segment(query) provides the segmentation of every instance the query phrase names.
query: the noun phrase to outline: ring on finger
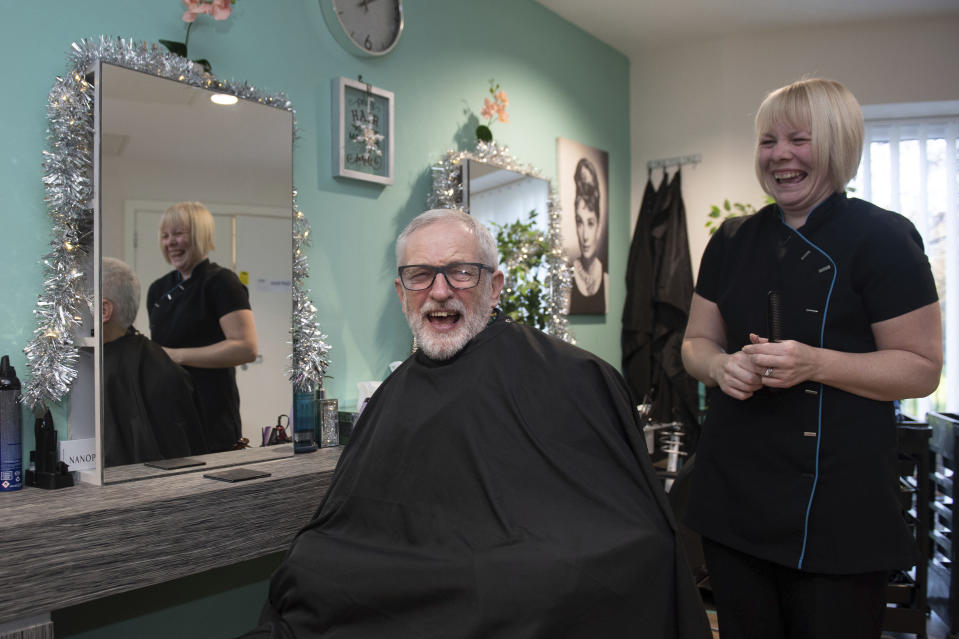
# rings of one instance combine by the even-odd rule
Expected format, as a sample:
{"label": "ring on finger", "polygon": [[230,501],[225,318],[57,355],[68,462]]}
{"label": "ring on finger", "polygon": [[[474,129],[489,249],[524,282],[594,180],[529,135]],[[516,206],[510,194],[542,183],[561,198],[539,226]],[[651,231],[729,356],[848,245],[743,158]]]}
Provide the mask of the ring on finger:
{"label": "ring on finger", "polygon": [[773,374],[774,368],[770,367],[768,369],[767,367],[763,374],[763,377],[769,377]]}

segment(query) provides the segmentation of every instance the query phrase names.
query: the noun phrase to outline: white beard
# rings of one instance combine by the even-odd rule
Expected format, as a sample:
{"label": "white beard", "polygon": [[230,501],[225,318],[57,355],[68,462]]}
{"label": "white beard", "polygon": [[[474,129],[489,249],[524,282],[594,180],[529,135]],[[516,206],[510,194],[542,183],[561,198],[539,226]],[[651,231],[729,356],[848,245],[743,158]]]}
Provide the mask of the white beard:
{"label": "white beard", "polygon": [[[444,303],[427,302],[416,312],[410,310],[407,305],[407,298],[404,296],[403,312],[416,340],[418,346],[429,358],[440,361],[447,360],[459,352],[469,341],[483,330],[488,323],[491,306],[492,292],[489,288],[489,283],[480,282],[479,286],[486,286],[486,290],[474,308],[470,310],[458,299],[451,299]],[[437,311],[454,311],[461,315],[455,330],[435,334],[426,315]]]}

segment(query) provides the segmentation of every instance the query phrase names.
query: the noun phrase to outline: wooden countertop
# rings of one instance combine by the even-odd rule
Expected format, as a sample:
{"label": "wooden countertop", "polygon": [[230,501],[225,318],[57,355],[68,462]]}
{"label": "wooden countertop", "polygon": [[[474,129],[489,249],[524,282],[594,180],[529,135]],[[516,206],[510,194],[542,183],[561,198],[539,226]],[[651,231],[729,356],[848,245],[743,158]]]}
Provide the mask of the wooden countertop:
{"label": "wooden countertop", "polygon": [[271,477],[231,483],[202,478],[203,472],[172,474],[168,477],[97,487],[84,484],[52,491],[29,487],[17,492],[0,494],[0,592],[17,593],[13,596],[0,598],[0,623],[10,621],[224,566],[286,549],[297,531],[309,521],[327,490],[342,448],[329,448],[289,458],[245,466],[271,472]]}

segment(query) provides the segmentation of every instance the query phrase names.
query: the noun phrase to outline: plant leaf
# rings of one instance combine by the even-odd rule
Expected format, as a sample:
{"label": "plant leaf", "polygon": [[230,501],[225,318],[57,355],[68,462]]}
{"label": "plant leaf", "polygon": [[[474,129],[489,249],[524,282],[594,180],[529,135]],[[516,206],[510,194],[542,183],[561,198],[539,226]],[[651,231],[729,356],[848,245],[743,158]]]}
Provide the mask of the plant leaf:
{"label": "plant leaf", "polygon": [[167,48],[172,53],[183,57],[187,57],[187,48],[184,42],[178,42],[161,39],[157,41]]}

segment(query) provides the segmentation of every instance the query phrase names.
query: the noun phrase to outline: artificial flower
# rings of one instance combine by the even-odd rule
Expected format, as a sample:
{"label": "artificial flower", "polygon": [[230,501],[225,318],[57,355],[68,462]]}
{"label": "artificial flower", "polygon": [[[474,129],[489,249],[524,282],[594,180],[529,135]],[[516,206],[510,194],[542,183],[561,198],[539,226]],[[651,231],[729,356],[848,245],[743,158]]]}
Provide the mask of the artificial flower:
{"label": "artificial flower", "polygon": [[495,109],[496,105],[487,98],[484,98],[484,106],[481,111],[481,115],[486,119],[490,120],[494,117]]}
{"label": "artificial flower", "polygon": [[225,20],[231,15],[232,9],[232,5],[235,0],[181,0],[187,9],[182,18],[184,22],[191,23],[195,21],[196,17],[202,14],[210,15],[216,20]]}
{"label": "artificial flower", "polygon": [[[214,19],[219,21],[227,19],[232,14],[232,6],[236,0],[181,0],[186,9],[182,17],[183,21],[187,23],[185,39],[181,42],[160,39],[159,42],[171,52],[182,57],[187,57],[191,29],[197,17],[204,14],[209,15]],[[205,59],[198,59],[193,61],[201,65],[207,73],[211,72],[210,63]]]}
{"label": "artificial flower", "polygon": [[212,15],[215,20],[225,20],[232,14],[232,5],[236,0],[213,0],[212,5]]}
{"label": "artificial flower", "polygon": [[508,97],[505,91],[500,89],[500,85],[496,83],[494,79],[490,79],[490,85],[489,92],[493,98],[484,98],[484,105],[481,111],[481,116],[487,120],[487,124],[478,126],[476,130],[477,138],[485,142],[492,142],[492,137],[491,125],[495,121],[507,123],[509,121],[506,109],[509,103]]}

